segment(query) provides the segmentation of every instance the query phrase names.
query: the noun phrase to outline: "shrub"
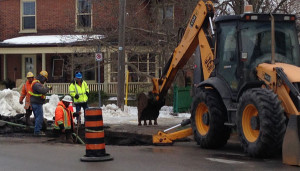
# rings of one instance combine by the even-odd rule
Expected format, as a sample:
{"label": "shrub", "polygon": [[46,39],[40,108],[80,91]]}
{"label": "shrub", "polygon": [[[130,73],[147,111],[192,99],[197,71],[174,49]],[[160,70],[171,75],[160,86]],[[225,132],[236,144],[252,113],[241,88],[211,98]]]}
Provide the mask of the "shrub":
{"label": "shrub", "polygon": [[[91,91],[88,96],[89,100],[88,98],[88,103],[91,104],[99,101],[99,99],[98,92],[96,91]],[[108,99],[108,95],[103,91],[100,91],[101,97],[101,101],[104,101]]]}
{"label": "shrub", "polygon": [[15,82],[9,79],[5,80],[1,83],[5,85],[7,89],[9,88],[10,89],[15,88],[16,85]]}

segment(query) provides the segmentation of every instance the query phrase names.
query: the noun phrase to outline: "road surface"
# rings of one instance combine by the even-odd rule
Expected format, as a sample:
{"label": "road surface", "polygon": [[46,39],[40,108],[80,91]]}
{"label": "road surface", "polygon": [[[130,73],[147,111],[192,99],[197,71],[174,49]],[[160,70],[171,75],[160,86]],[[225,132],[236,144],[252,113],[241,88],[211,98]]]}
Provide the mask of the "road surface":
{"label": "road surface", "polygon": [[101,162],[81,162],[80,159],[85,153],[85,145],[76,145],[57,143],[52,143],[49,138],[21,137],[0,137],[0,170],[8,171],[13,170],[32,171],[77,170],[83,171],[84,170],[108,170],[123,171],[127,170],[134,171],[149,171],[170,170],[174,171],[179,170],[185,171],[192,170],[300,170],[300,167],[289,166],[282,164],[280,156],[272,159],[255,159],[245,156],[239,144],[240,143],[230,142],[224,148],[217,150],[208,150],[202,149],[193,142],[178,142],[171,146],[114,146],[106,145],[106,151],[115,159],[111,161]]}

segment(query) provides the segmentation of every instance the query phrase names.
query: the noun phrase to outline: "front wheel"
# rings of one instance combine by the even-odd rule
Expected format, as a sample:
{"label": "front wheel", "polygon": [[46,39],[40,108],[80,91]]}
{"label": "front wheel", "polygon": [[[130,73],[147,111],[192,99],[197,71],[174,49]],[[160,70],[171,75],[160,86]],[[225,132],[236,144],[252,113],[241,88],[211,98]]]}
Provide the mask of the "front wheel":
{"label": "front wheel", "polygon": [[268,157],[273,155],[278,152],[281,148],[286,127],[285,122],[285,117],[283,109],[279,100],[277,96],[273,91],[261,88],[254,88],[246,91],[241,97],[238,106],[237,115],[237,126],[239,137],[245,152],[254,157]]}
{"label": "front wheel", "polygon": [[224,124],[227,119],[227,112],[224,104],[223,103],[222,99],[218,93],[214,90],[210,89],[205,89],[203,90],[199,90],[193,100],[192,106],[191,119],[191,123],[195,139],[198,144],[203,148],[216,148],[223,147],[227,142],[229,138],[230,134],[230,128],[224,125]]}

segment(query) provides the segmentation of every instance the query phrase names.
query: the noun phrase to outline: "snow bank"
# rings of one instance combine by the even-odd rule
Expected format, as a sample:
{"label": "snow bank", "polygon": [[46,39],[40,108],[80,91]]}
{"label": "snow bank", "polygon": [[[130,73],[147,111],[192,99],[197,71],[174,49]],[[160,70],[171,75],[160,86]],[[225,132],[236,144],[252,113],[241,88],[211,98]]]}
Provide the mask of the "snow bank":
{"label": "snow bank", "polygon": [[[123,123],[130,124],[138,124],[137,118],[138,120],[138,112],[137,107],[128,106],[124,106],[124,112],[120,109],[114,104],[108,104],[107,106],[103,105],[102,108],[103,122],[109,124],[119,124]],[[10,116],[14,116],[19,113],[25,113],[24,105],[19,104],[19,99],[20,95],[19,92],[10,90],[6,89],[0,92],[0,115]],[[50,95],[49,102],[43,105],[44,117],[48,120],[52,120],[55,115],[55,110],[59,101],[58,95]],[[163,106],[160,111],[159,118],[174,118],[185,119],[190,117],[190,113],[180,113],[176,115],[171,115],[173,111],[173,108],[169,106]],[[83,109],[81,109],[82,114],[81,119],[82,123],[84,123],[84,118]],[[73,111],[76,111],[75,106]],[[33,115],[30,116],[33,117]]]}
{"label": "snow bank", "polygon": [[[138,125],[138,112],[137,107],[128,106],[124,106],[124,112],[118,108],[115,104],[109,104],[106,106],[102,106],[102,110],[103,120],[104,123],[113,124],[122,124],[122,123]],[[181,120],[185,119],[190,118],[190,114],[188,113],[180,113],[175,115],[171,115],[173,112],[173,107],[169,106],[163,106],[160,111],[160,112],[158,120],[162,119],[166,119],[170,118],[170,120],[176,119],[176,121],[180,123]],[[161,124],[161,122],[158,123]]]}
{"label": "snow bank", "polygon": [[53,95],[50,96],[49,103],[44,104],[43,106],[44,118],[46,118],[48,120],[53,120],[53,118],[55,115],[55,110],[59,101],[60,101],[58,95],[53,94]]}
{"label": "snow bank", "polygon": [[[1,91],[0,92],[0,115],[5,116],[14,116],[17,114],[24,113],[26,112],[24,108],[25,103],[25,99],[24,97],[23,104],[19,104],[20,93],[19,92],[8,89],[6,89]],[[52,95],[50,98],[49,103],[47,103],[43,105],[44,117],[45,118],[48,120],[52,120],[54,115],[55,109],[59,100],[58,95]],[[34,117],[32,113],[31,117]]]}
{"label": "snow bank", "polygon": [[2,91],[0,91],[0,115],[10,116],[14,116],[19,113],[25,113],[24,105],[25,103],[25,98],[23,102],[24,102],[23,105],[19,104],[19,100],[20,96],[19,92],[10,90],[11,89],[6,89]]}

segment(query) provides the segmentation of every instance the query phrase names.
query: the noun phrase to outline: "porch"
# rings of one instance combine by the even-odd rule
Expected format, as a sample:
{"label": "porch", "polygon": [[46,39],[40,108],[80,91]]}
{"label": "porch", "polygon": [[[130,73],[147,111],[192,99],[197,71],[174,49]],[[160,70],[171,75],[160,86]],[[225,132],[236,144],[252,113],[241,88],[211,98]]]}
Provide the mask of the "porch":
{"label": "porch", "polygon": [[[128,86],[128,95],[134,95],[140,92],[147,92],[151,90],[152,90],[152,83],[129,83]],[[46,85],[52,86],[54,88],[48,93],[51,94],[61,94],[65,95],[70,93],[68,92],[70,83],[47,83]],[[117,96],[117,83],[100,83],[100,90],[105,92],[108,96]],[[99,91],[99,87],[98,83],[88,83],[88,85],[91,93],[92,92],[97,92]],[[126,87],[124,89],[126,92]]]}

